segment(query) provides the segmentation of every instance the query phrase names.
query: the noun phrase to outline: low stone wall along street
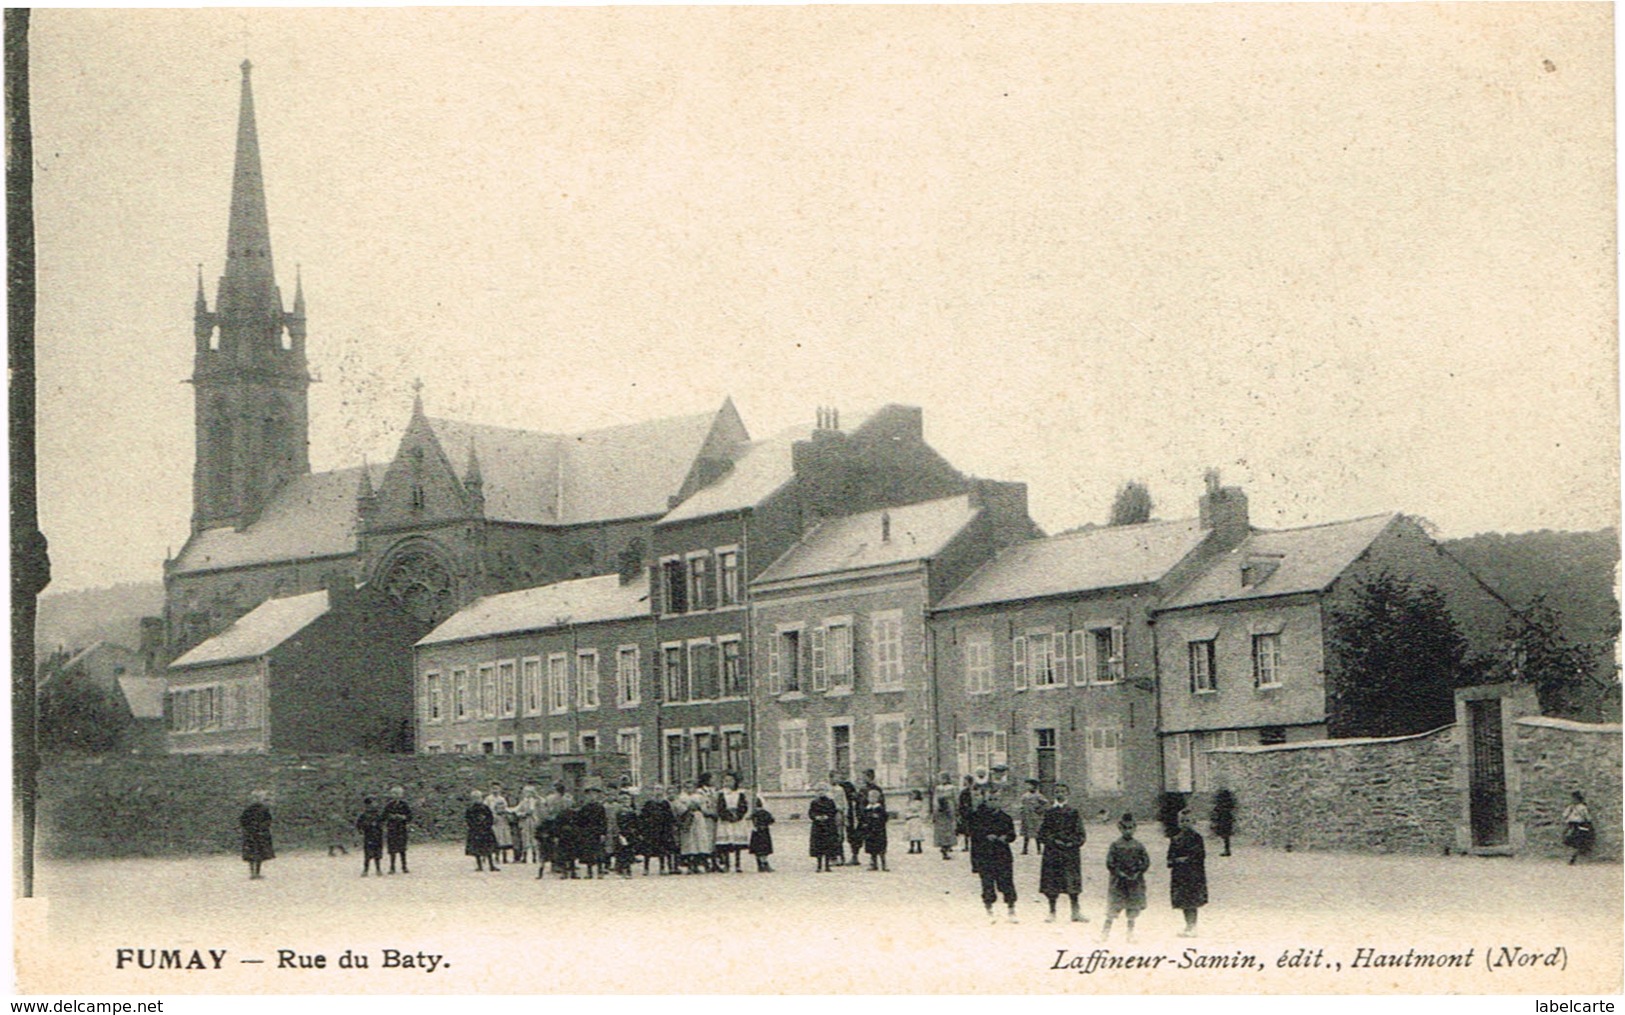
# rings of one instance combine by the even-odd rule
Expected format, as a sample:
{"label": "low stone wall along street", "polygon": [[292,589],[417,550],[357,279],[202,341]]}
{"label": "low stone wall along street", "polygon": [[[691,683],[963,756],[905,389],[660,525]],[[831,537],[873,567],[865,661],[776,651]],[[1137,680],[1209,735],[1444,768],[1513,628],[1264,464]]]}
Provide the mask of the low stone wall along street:
{"label": "low stone wall along street", "polygon": [[1519,775],[1521,799],[1514,812],[1526,832],[1526,851],[1535,855],[1568,856],[1562,844],[1563,814],[1573,791],[1583,792],[1597,832],[1594,856],[1616,860],[1621,857],[1621,768],[1622,730],[1621,724],[1596,724],[1533,716],[1515,719],[1512,756]]}
{"label": "low stone wall along street", "polygon": [[499,781],[511,798],[526,783],[616,781],[626,770],[626,759],[613,753],[555,758],[539,755],[265,755],[128,757],[48,761],[40,772],[39,843],[43,854],[61,858],[99,858],[235,852],[240,848],[238,818],[254,789],[270,791],[276,848],[325,848],[334,842],[358,849],[354,822],[366,795],[382,798],[391,786],[401,785],[414,811],[414,839],[459,839],[466,833],[462,815],[471,791]]}
{"label": "low stone wall along street", "polygon": [[[1460,742],[1461,727],[1455,725],[1408,737],[1329,740],[1265,747],[1223,748],[1208,754],[1214,787],[1228,787],[1236,798],[1235,841],[1271,847],[1331,851],[1437,853],[1461,851],[1471,840],[1467,825],[1468,753]],[[1585,794],[1597,831],[1595,858],[1617,861],[1621,855],[1621,726],[1528,716],[1510,720],[1505,757],[1511,846],[1477,851],[1560,857],[1568,854],[1562,845],[1563,813],[1575,789]]]}
{"label": "low stone wall along street", "polygon": [[1453,842],[1459,805],[1454,772],[1458,754],[1452,726],[1409,737],[1326,740],[1266,747],[1223,748],[1208,754],[1215,787],[1229,787],[1236,799],[1235,841],[1281,848],[1375,852],[1443,853]]}

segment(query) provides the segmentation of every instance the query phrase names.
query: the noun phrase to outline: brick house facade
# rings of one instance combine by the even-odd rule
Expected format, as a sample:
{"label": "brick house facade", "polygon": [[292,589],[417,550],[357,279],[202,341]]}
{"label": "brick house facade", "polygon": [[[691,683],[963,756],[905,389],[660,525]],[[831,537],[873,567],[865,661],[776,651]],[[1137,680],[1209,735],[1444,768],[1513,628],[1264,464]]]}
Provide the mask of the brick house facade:
{"label": "brick house facade", "polygon": [[553,757],[615,753],[625,756],[628,772],[639,787],[658,783],[655,678],[657,660],[654,621],[649,614],[647,578],[639,572],[594,577],[485,597],[459,611],[419,641],[415,651],[415,690],[419,753],[545,754]]}

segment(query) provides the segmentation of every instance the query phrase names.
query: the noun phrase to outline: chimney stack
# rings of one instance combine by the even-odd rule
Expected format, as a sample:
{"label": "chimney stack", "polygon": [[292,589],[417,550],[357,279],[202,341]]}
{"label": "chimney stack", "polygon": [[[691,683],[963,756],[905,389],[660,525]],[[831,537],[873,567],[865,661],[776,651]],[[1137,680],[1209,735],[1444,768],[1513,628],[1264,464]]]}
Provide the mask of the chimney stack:
{"label": "chimney stack", "polygon": [[1205,492],[1199,501],[1199,518],[1202,528],[1210,530],[1221,548],[1228,549],[1240,544],[1251,531],[1247,496],[1240,487],[1225,487],[1221,485],[1219,470],[1209,468],[1204,474]]}

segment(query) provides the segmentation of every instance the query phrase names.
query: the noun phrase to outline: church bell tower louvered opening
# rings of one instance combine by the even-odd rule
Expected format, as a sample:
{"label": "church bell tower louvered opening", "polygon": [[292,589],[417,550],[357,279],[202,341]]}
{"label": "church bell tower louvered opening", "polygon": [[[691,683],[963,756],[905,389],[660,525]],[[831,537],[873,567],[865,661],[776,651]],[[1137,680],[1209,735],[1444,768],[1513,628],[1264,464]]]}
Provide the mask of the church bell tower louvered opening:
{"label": "church bell tower louvered opening", "polygon": [[251,63],[243,61],[240,106],[224,274],[219,279],[214,311],[209,311],[200,265],[194,311],[195,460],[193,530],[249,526],[283,484],[308,472],[308,390],[311,382],[305,352],[305,307],[301,280],[297,281],[292,311],[285,311],[275,279],[251,83]]}

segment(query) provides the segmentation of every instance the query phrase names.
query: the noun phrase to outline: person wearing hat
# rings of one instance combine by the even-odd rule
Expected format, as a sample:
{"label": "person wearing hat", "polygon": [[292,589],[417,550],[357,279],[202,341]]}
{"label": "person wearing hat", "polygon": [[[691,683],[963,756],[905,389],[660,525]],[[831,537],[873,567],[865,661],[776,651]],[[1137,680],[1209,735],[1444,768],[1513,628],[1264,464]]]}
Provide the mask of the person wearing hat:
{"label": "person wearing hat", "polygon": [[996,786],[990,782],[980,787],[980,800],[968,822],[972,871],[980,876],[983,904],[991,922],[998,922],[992,909],[996,896],[1002,895],[1007,908],[1007,920],[1012,923],[1018,922],[1015,906],[1018,898],[1013,878],[1013,858],[1010,846],[1016,839],[1014,820],[999,805]]}
{"label": "person wearing hat", "polygon": [[1145,875],[1150,866],[1149,856],[1144,846],[1134,838],[1136,823],[1131,813],[1125,813],[1119,821],[1120,838],[1113,842],[1107,851],[1106,866],[1109,873],[1107,911],[1101,933],[1102,942],[1108,938],[1112,924],[1119,913],[1126,912],[1127,924],[1127,940],[1132,942],[1136,917],[1146,906]]}
{"label": "person wearing hat", "polygon": [[390,862],[389,874],[395,873],[398,858],[401,873],[408,873],[407,858],[409,827],[413,814],[402,786],[393,786],[389,792],[389,798],[382,811],[384,823],[386,851]]}
{"label": "person wearing hat", "polygon": [[239,817],[242,836],[241,858],[249,864],[249,879],[262,879],[261,866],[263,862],[275,857],[272,836],[272,815],[268,806],[270,795],[267,790],[257,789],[251,795],[251,801]]}

